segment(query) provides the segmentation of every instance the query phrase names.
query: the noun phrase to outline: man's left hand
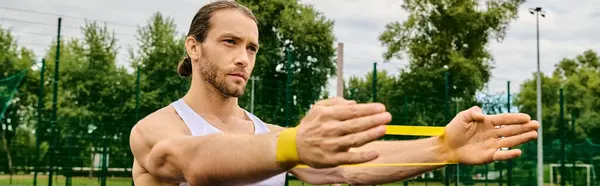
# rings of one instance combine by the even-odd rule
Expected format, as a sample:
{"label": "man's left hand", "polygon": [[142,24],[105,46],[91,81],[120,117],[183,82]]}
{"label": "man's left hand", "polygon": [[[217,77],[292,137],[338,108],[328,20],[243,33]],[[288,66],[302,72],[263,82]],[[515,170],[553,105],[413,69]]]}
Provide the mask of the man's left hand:
{"label": "man's left hand", "polygon": [[532,121],[529,115],[518,113],[509,113],[494,115],[484,115],[479,107],[473,107],[469,109],[461,112],[445,127],[445,132],[441,139],[444,146],[448,148],[450,162],[451,161],[463,164],[483,164],[498,161],[511,159],[520,156],[522,152],[518,149],[500,150],[502,148],[510,148],[530,141],[537,138],[537,130],[540,126],[537,121]]}

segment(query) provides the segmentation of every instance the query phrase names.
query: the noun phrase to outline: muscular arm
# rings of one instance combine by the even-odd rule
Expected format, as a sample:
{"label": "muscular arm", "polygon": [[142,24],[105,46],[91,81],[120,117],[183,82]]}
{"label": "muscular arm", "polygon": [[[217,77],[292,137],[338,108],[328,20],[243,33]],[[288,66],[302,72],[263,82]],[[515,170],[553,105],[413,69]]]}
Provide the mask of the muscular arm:
{"label": "muscular arm", "polygon": [[[363,185],[366,184],[382,184],[407,179],[444,166],[396,166],[374,167],[341,166],[340,167],[324,169],[302,168],[294,168],[290,171],[301,180],[310,184],[322,184],[343,183]],[[369,143],[361,147],[352,149],[356,151],[364,151],[375,150],[379,152],[380,156],[376,159],[367,163],[375,163],[379,164],[384,163],[435,163],[444,162],[447,158],[447,149],[443,148],[442,144],[438,137],[425,138],[427,139],[399,141],[377,141]],[[271,131],[278,131],[285,128],[274,125],[270,125]]]}
{"label": "muscular arm", "polygon": [[[494,115],[483,115],[480,107],[473,107],[459,113],[450,123],[446,125],[443,137],[433,137],[424,139],[405,141],[374,141],[352,150],[361,151],[376,150],[379,154],[378,158],[366,163],[426,163],[457,162],[474,165],[506,160],[520,156],[521,152],[518,148],[506,151],[497,150],[504,147],[513,147],[537,138],[537,131],[539,123],[532,121],[528,115],[517,113],[509,113]],[[403,180],[443,166],[402,166],[368,167],[352,166],[350,167],[338,167],[322,173],[318,170],[293,168],[293,172],[303,179],[316,183],[380,184]],[[318,179],[319,174],[327,173],[326,179]]]}
{"label": "muscular arm", "polygon": [[[432,137],[423,139],[402,141],[379,141],[370,143],[357,149],[357,151],[370,150],[377,150],[382,156],[368,163],[386,164],[387,163],[438,163],[448,161],[448,150],[442,144],[438,137]],[[436,166],[394,166],[372,167],[340,167],[339,171],[343,178],[343,183],[360,184],[378,184],[394,182],[406,179],[443,167],[440,164]]]}
{"label": "muscular arm", "polygon": [[278,131],[260,135],[215,134],[203,136],[192,136],[174,126],[179,122],[177,116],[169,115],[153,115],[139,122],[132,130],[130,142],[132,151],[138,163],[154,176],[164,180],[170,180],[174,182],[188,182],[192,185],[238,185],[251,183],[262,180],[290,169],[293,166],[277,164],[275,158],[276,135]]}
{"label": "muscular arm", "polygon": [[[340,167],[325,169],[297,168],[292,169],[292,173],[304,181],[311,184],[321,184],[344,183],[360,185],[383,184],[403,180],[443,167],[444,166],[394,166],[372,167],[366,166],[362,167],[354,166]],[[423,139],[406,141],[380,141],[372,142],[362,147],[355,149],[357,151],[372,150],[376,150],[380,153],[380,157],[370,162],[364,164],[374,163],[378,164],[397,163],[435,163],[444,162],[445,153],[442,147],[437,145],[436,138]]]}

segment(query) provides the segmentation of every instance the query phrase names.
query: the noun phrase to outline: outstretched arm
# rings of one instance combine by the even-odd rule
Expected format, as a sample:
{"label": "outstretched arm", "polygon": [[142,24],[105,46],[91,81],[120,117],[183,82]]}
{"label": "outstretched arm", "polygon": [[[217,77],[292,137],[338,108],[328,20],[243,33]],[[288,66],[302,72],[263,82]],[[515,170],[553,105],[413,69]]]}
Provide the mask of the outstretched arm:
{"label": "outstretched arm", "polygon": [[[384,124],[389,122],[389,116],[382,104],[352,104],[334,105],[341,99],[331,99],[320,102],[313,107],[303,119],[300,127],[285,132],[289,134],[294,134],[295,140],[290,140],[290,144],[286,144],[281,149],[297,147],[298,157],[292,157],[288,159],[277,159],[276,155],[279,147],[281,131],[274,131],[269,133],[257,135],[246,135],[225,133],[213,134],[202,136],[191,136],[186,131],[185,126],[175,113],[161,114],[154,114],[140,121],[132,130],[130,137],[130,143],[132,151],[137,163],[152,175],[162,180],[169,180],[175,182],[188,182],[192,185],[245,185],[266,179],[272,176],[286,171],[300,163],[322,168],[333,167],[342,164],[361,163],[371,161],[379,155],[375,152],[348,152],[340,150],[359,146],[377,139],[384,135]],[[348,138],[355,139],[357,143],[344,143]],[[348,125],[356,126],[349,130]]]}
{"label": "outstretched arm", "polygon": [[275,162],[276,132],[259,135],[214,134],[203,136],[194,136],[186,135],[178,131],[173,131],[172,122],[170,127],[163,127],[170,119],[158,116],[145,119],[133,128],[131,135],[131,149],[138,163],[154,176],[162,180],[168,180],[174,182],[188,182],[192,185],[236,185],[242,183],[252,183],[283,172],[291,168],[294,164],[279,164]]}
{"label": "outstretched arm", "polygon": [[[447,125],[443,136],[415,140],[399,141],[375,141],[354,149],[355,151],[376,150],[381,154],[378,158],[365,164],[422,163],[457,162],[464,164],[481,164],[514,158],[520,155],[521,151],[517,149],[506,151],[497,151],[503,147],[512,147],[529,141],[537,137],[536,131],[540,124],[530,120],[529,116],[522,114],[505,114],[484,116],[479,108],[475,107],[460,113]],[[416,176],[429,171],[444,167],[442,165],[434,166],[386,166],[380,167],[358,166],[344,166],[328,169],[294,168],[293,173],[304,181],[315,184],[341,183],[360,184],[377,184],[388,183],[402,180]]]}
{"label": "outstretched arm", "polygon": [[[433,166],[360,166],[342,166],[328,169],[294,168],[291,172],[301,180],[311,184],[321,184],[344,183],[360,185],[383,184],[406,179],[433,170],[443,167],[443,165],[437,165]],[[387,164],[412,162],[425,163],[437,163],[446,161],[448,154],[447,149],[444,148],[437,137],[423,139],[406,141],[379,141],[370,143],[362,147],[355,149],[356,151],[369,150],[375,150],[380,153],[380,157],[365,164]]]}

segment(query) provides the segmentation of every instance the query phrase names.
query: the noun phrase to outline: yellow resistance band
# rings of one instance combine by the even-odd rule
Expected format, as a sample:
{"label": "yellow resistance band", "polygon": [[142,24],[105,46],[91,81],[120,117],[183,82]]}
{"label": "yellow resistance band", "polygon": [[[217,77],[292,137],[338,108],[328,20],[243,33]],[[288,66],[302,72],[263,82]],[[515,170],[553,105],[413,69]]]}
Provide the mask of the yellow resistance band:
{"label": "yellow resistance band", "polygon": [[[355,166],[366,167],[376,167],[395,166],[437,166],[451,164],[455,164],[453,163],[387,163],[373,164],[369,164],[366,163],[362,164],[351,164],[341,165],[338,167],[346,167],[350,166],[357,167]],[[310,166],[306,165],[297,165],[296,168],[310,168]]]}
{"label": "yellow resistance band", "polygon": [[444,127],[424,126],[400,126],[386,125],[386,134],[389,135],[400,135],[421,136],[439,136],[443,134],[445,129]]}
{"label": "yellow resistance band", "polygon": [[[296,127],[291,129],[287,129],[280,133],[277,144],[277,151],[276,158],[278,162],[295,162],[299,161],[299,160],[295,143]],[[421,136],[439,136],[443,135],[445,127],[423,126],[402,126],[386,125],[386,135],[398,135]],[[439,165],[456,164],[453,162],[441,162],[439,163],[395,163],[373,164],[356,164],[340,165],[343,166],[362,166],[367,167],[390,166],[435,166]],[[295,167],[302,168],[307,168],[310,166],[304,165],[299,165]]]}

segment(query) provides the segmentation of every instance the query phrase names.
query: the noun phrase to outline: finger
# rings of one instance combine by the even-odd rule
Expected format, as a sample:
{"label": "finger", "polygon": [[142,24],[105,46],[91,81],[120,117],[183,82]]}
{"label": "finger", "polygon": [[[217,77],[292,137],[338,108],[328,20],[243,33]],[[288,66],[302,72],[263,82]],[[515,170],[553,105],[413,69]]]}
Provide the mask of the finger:
{"label": "finger", "polygon": [[368,129],[364,131],[342,136],[338,138],[333,138],[323,143],[328,147],[324,147],[327,149],[338,152],[341,151],[346,151],[351,148],[355,147],[359,147],[370,142],[377,140],[385,135],[386,129],[384,125],[380,125],[380,126]]}
{"label": "finger", "polygon": [[359,152],[361,151],[354,152],[348,151],[350,152],[345,152],[337,153],[333,155],[329,156],[331,157],[333,162],[338,165],[352,164],[356,164],[368,162],[373,160],[379,157],[379,153],[375,151],[371,151]]}
{"label": "finger", "polygon": [[530,131],[525,133],[508,137],[503,138],[499,140],[498,147],[496,148],[511,147],[516,146],[530,141],[537,138],[537,131]]}
{"label": "finger", "polygon": [[469,109],[469,110],[475,113],[479,113],[482,114],[483,112],[481,108],[477,106],[474,106]]}
{"label": "finger", "polygon": [[504,114],[490,115],[486,118],[486,119],[494,125],[497,126],[505,125],[520,124],[526,123],[532,120],[528,114],[518,113],[502,113]]}
{"label": "finger", "polygon": [[335,129],[332,134],[336,136],[346,135],[347,134],[356,133],[364,131],[380,126],[385,128],[385,126],[381,126],[391,122],[392,117],[389,112],[382,112],[382,113],[366,116],[348,120],[334,124]]}
{"label": "finger", "polygon": [[495,161],[499,161],[512,159],[517,157],[521,155],[522,153],[523,152],[519,149],[512,149],[510,150],[502,150],[496,151],[493,155],[493,160]]}
{"label": "finger", "polygon": [[538,129],[540,125],[537,121],[531,121],[523,125],[506,125],[496,130],[498,138],[499,137],[505,137],[512,136],[524,133],[531,131],[534,131]]}
{"label": "finger", "polygon": [[464,116],[466,121],[483,121],[485,118],[485,116],[482,111],[480,107],[476,106],[474,106],[469,109],[462,111],[463,112],[458,114]]}
{"label": "finger", "polygon": [[319,101],[314,104],[315,106],[319,105],[326,106],[330,106],[342,104],[347,104],[351,102],[347,100],[342,97],[334,97],[332,98],[331,98]]}
{"label": "finger", "polygon": [[332,111],[332,117],[335,119],[342,120],[346,120],[361,117],[375,114],[384,112],[386,109],[384,105],[380,103],[365,103],[363,104],[342,105],[338,105],[331,107]]}

